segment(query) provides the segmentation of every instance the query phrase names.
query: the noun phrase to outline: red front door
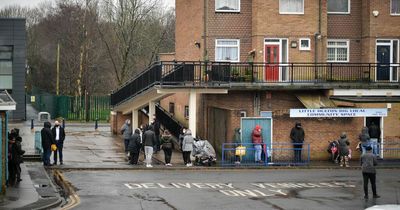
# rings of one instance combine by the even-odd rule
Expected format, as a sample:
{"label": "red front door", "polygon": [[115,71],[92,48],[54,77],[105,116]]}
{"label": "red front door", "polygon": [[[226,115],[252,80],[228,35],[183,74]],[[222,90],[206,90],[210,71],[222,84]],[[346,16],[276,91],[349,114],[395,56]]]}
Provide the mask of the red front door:
{"label": "red front door", "polygon": [[265,70],[266,71],[265,76],[266,81],[278,81],[279,79],[279,53],[280,55],[279,49],[279,45],[265,45],[265,61],[266,65]]}

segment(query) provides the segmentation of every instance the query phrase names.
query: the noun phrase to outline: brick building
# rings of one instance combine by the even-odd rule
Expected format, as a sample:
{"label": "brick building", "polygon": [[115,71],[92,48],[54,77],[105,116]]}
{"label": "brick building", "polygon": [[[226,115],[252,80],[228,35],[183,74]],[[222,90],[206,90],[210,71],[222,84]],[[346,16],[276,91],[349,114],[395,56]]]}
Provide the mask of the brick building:
{"label": "brick building", "polygon": [[[311,160],[327,159],[327,141],[337,139],[341,132],[347,132],[353,149],[358,141],[358,136],[363,126],[369,126],[373,121],[381,127],[381,142],[396,142],[400,140],[400,102],[399,78],[400,0],[394,0],[248,0],[176,0],[176,45],[175,54],[170,54],[160,57],[165,58],[159,67],[150,68],[148,72],[159,72],[160,78],[153,81],[151,88],[146,88],[146,97],[134,90],[124,96],[121,95],[129,85],[120,88],[113,93],[115,111],[132,119],[139,125],[137,110],[147,106],[151,117],[155,112],[152,103],[157,103],[171,114],[173,118],[192,129],[198,137],[209,139],[219,151],[222,143],[232,141],[235,129],[243,126],[243,117],[257,117],[266,116],[270,121],[270,142],[274,144],[281,143],[290,143],[289,133],[296,121],[302,122],[311,151]],[[318,110],[327,108],[335,110],[378,109],[387,111],[387,115],[381,116],[337,117],[298,117],[289,115],[292,109],[313,109]],[[242,134],[242,141],[249,142],[249,137]]]}

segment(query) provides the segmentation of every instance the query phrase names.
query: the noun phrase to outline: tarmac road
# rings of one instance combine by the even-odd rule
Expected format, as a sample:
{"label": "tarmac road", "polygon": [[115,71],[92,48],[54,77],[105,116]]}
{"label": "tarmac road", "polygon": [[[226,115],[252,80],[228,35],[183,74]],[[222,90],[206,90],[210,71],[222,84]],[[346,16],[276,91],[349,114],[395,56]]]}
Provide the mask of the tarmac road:
{"label": "tarmac road", "polygon": [[82,202],[76,209],[205,209],[316,209],[364,209],[374,205],[393,204],[399,205],[400,199],[400,182],[399,169],[379,169],[377,177],[378,194],[383,197],[376,199],[363,200],[361,171],[357,170],[348,170],[344,169],[332,170],[304,169],[283,169],[281,170],[218,170],[210,171],[188,170],[125,170],[103,171],[74,171],[64,172],[64,176],[73,184]]}

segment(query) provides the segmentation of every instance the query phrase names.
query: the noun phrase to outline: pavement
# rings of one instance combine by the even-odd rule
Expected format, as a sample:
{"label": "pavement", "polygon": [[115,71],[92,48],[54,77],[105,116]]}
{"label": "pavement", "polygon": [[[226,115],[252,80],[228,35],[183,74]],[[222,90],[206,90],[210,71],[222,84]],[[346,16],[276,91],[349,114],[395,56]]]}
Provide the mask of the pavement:
{"label": "pavement", "polygon": [[[146,170],[165,171],[179,171],[183,170],[196,171],[219,171],[223,170],[227,171],[238,170],[246,171],[252,169],[309,169],[313,170],[318,169],[324,170],[331,169],[335,170],[339,169],[342,170],[338,165],[327,161],[312,161],[309,166],[289,166],[267,167],[245,167],[241,166],[225,167],[216,166],[212,167],[203,167],[199,166],[187,167],[183,164],[182,154],[178,151],[173,151],[171,163],[174,165],[171,167],[164,165],[164,154],[162,150],[153,155],[153,168],[146,168],[143,162],[145,156],[140,153],[138,165],[131,165],[127,164],[127,158],[123,150],[123,139],[119,136],[112,135],[111,130],[108,124],[100,124],[96,131],[93,123],[66,122],[66,139],[64,143],[64,165],[56,165],[49,168],[44,168],[40,162],[30,162],[26,161],[21,165],[22,169],[22,177],[23,181],[16,186],[7,188],[7,192],[0,202],[0,209],[46,209],[61,205],[68,205],[69,199],[58,186],[53,184],[53,177],[48,175],[57,170],[62,172],[79,171],[91,173],[89,171],[105,171],[109,170],[118,171]],[[23,139],[22,146],[27,155],[35,155],[34,144],[35,131],[39,131],[42,127],[42,123],[38,122],[34,123],[34,131],[31,130],[31,121],[10,123],[8,128],[19,128]],[[384,169],[400,169],[400,164],[397,163],[393,164],[382,164],[377,168]],[[343,169],[351,171],[359,170],[359,163],[356,161],[350,163],[350,169]],[[28,118],[37,118],[35,114],[31,114]],[[51,160],[53,163],[53,156]]]}

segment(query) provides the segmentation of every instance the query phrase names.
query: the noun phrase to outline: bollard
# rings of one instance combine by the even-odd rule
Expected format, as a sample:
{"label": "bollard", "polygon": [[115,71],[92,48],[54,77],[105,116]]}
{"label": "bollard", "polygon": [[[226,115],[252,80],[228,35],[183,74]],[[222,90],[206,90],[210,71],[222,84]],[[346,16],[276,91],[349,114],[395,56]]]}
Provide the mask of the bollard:
{"label": "bollard", "polygon": [[33,133],[34,129],[34,119],[31,119],[31,130]]}
{"label": "bollard", "polygon": [[62,122],[62,127],[65,128],[65,119],[63,119]]}
{"label": "bollard", "polygon": [[98,119],[96,119],[95,122],[95,131],[98,131]]}

